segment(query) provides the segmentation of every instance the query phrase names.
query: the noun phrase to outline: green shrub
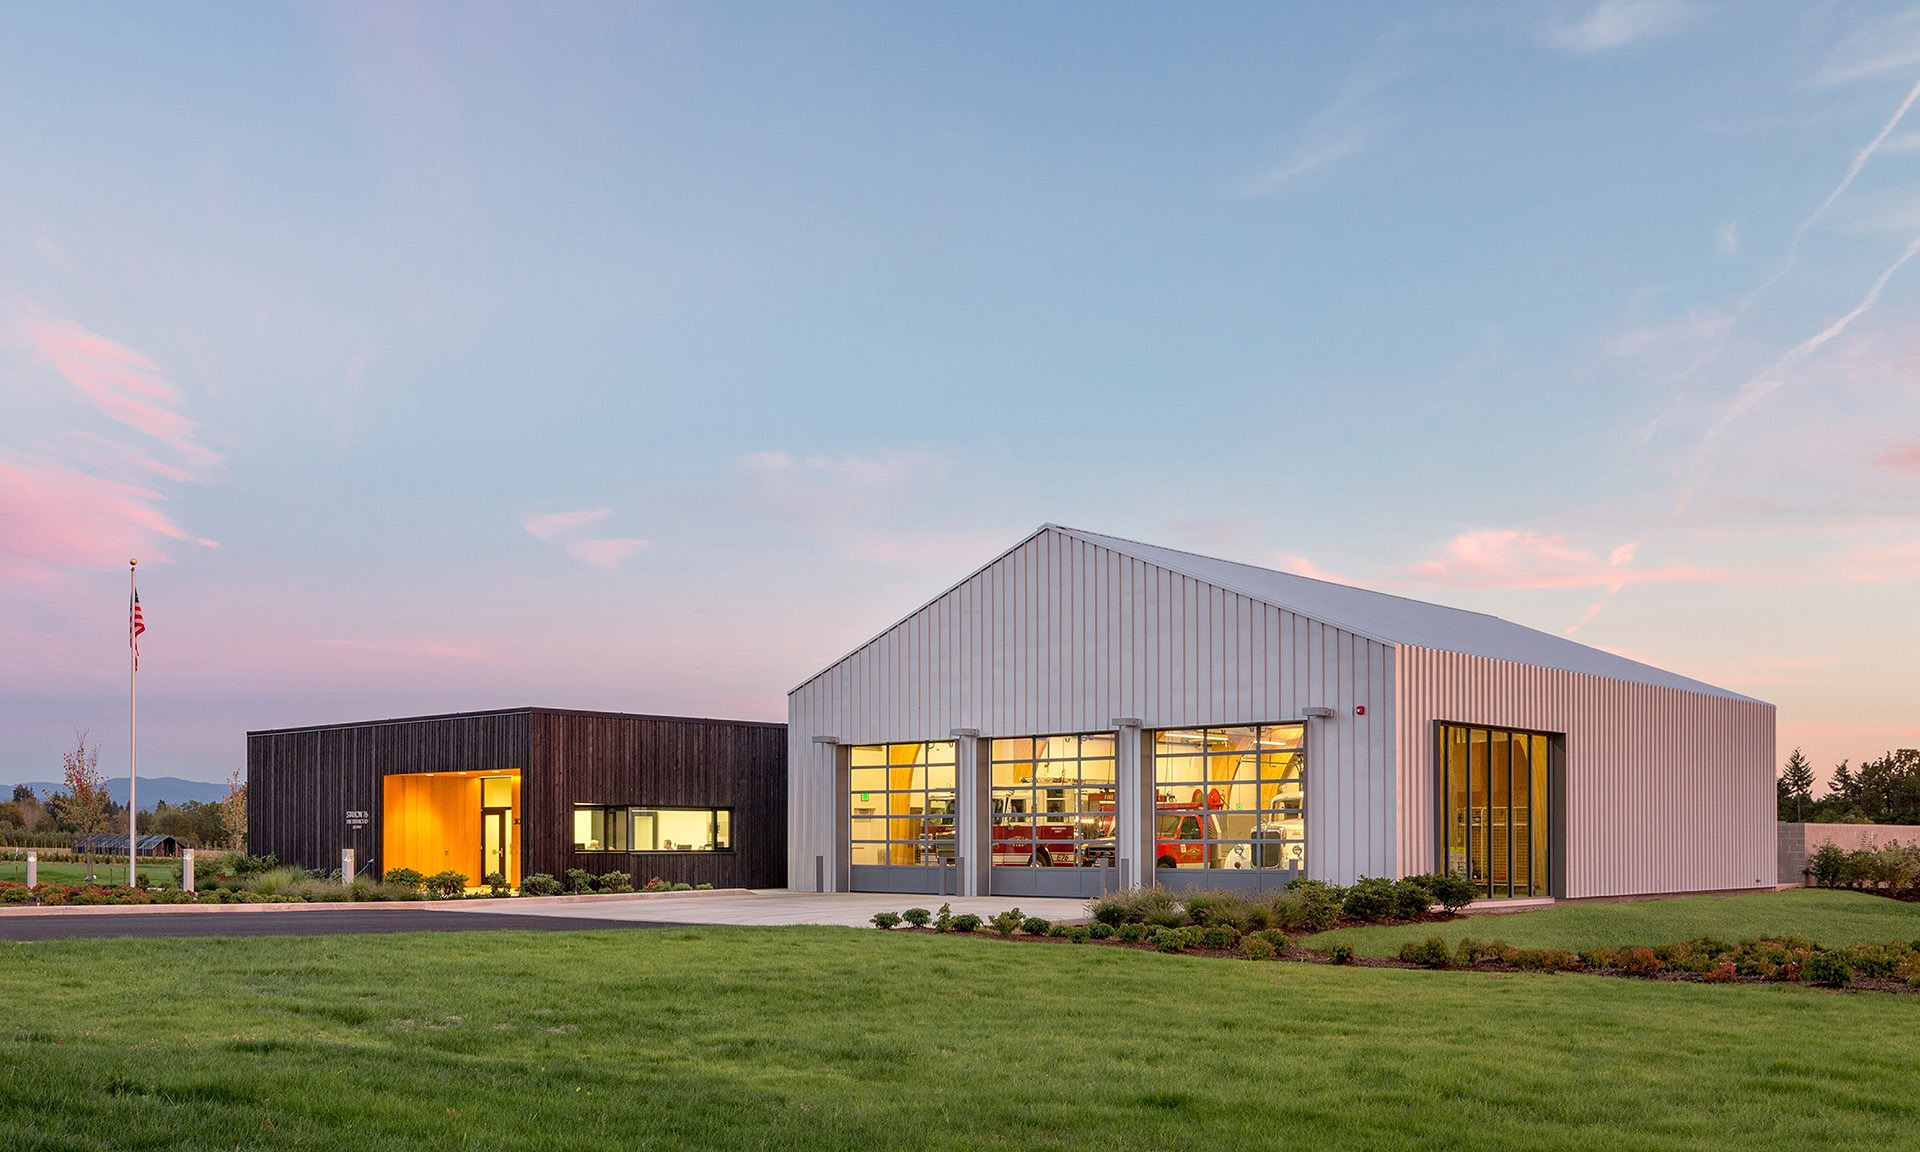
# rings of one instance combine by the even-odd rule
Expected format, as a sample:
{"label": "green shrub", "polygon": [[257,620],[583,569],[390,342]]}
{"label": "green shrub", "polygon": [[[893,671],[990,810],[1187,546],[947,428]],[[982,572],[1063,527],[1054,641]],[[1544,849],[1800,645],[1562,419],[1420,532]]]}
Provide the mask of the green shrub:
{"label": "green shrub", "polygon": [[1143,941],[1149,933],[1149,927],[1141,923],[1127,922],[1119,925],[1112,930],[1121,942],[1136,943]]}
{"label": "green shrub", "polygon": [[1261,929],[1249,934],[1265,941],[1275,948],[1277,954],[1284,956],[1292,946],[1288,937],[1282,932],[1276,929]]}
{"label": "green shrub", "polygon": [[1604,945],[1584,950],[1579,953],[1580,958],[1585,966],[1591,969],[1601,969],[1612,968],[1617,966],[1613,949]]}
{"label": "green shrub", "polygon": [[588,893],[592,890],[594,879],[593,875],[585,869],[577,868],[570,868],[565,871],[564,875],[567,887],[570,892],[576,894]]}
{"label": "green shrub", "polygon": [[31,894],[28,889],[23,886],[10,886],[0,893],[0,901],[9,904],[24,904],[29,901]]}
{"label": "green shrub", "polygon": [[487,873],[483,878],[483,883],[489,887],[490,895],[494,897],[505,897],[511,895],[511,889],[506,876],[503,872],[497,870]]}
{"label": "green shrub", "polygon": [[1399,919],[1414,920],[1429,914],[1436,898],[1425,877],[1408,877],[1392,882],[1392,901],[1393,915]]}
{"label": "green shrub", "polygon": [[1443,969],[1452,967],[1454,962],[1453,952],[1442,937],[1435,935],[1420,943],[1409,942],[1401,947],[1399,957],[1402,961],[1429,968]]}
{"label": "green shrub", "polygon": [[271,854],[256,856],[239,853],[229,854],[225,862],[235,876],[247,877],[271,870],[278,866],[277,856]]}
{"label": "green shrub", "polygon": [[1470,879],[1457,873],[1427,874],[1412,878],[1418,881],[1430,891],[1434,900],[1451,913],[1469,905],[1479,894],[1479,887]]}
{"label": "green shrub", "polygon": [[954,930],[953,923],[954,918],[950,909],[950,903],[943,903],[936,914],[933,925],[938,932],[948,932]]}
{"label": "green shrub", "polygon": [[1178,928],[1163,927],[1154,930],[1150,941],[1158,951],[1172,953],[1184,951],[1188,944],[1186,930]]}
{"label": "green shrub", "polygon": [[1379,922],[1392,918],[1396,912],[1396,902],[1393,882],[1387,879],[1363,877],[1359,882],[1347,889],[1342,904],[1342,911],[1348,916],[1366,922]]}
{"label": "green shrub", "polygon": [[1238,893],[1222,889],[1205,889],[1186,892],[1180,900],[1190,924],[1205,926],[1225,925],[1243,931],[1247,930],[1250,920],[1258,917],[1270,922],[1271,914],[1264,904],[1258,903]]}
{"label": "green shrub", "polygon": [[1510,962],[1523,969],[1538,971],[1572,971],[1581,968],[1581,961],[1573,952],[1563,949],[1524,949],[1512,951]]}
{"label": "green shrub", "polygon": [[1854,968],[1842,952],[1815,952],[1807,958],[1801,969],[1802,977],[1807,983],[1829,987],[1846,987],[1853,983],[1855,976]]}
{"label": "green shrub", "polygon": [[555,896],[562,894],[564,888],[561,882],[550,874],[538,873],[523,878],[520,890],[522,895],[532,897]]}
{"label": "green shrub", "polygon": [[987,922],[1003,937],[1009,937],[1020,928],[1025,918],[1019,909],[1016,907],[997,914],[989,918]]}
{"label": "green shrub", "polygon": [[1070,926],[1064,923],[1056,922],[1050,925],[1046,934],[1050,937],[1059,938],[1066,938],[1069,934]]}
{"label": "green shrub", "polygon": [[684,891],[689,891],[693,890],[693,885],[685,882],[677,882],[672,885],[670,890],[675,892]]}
{"label": "green shrub", "polygon": [[1089,937],[1096,940],[1104,940],[1113,937],[1115,931],[1113,927],[1105,923],[1096,922],[1088,927]]}
{"label": "green shrub", "polygon": [[1231,949],[1237,945],[1242,934],[1236,927],[1229,923],[1217,923],[1198,928],[1197,932],[1200,946],[1222,950]]}
{"label": "green shrub", "polygon": [[1348,965],[1354,962],[1355,955],[1353,946],[1348,943],[1340,942],[1332,945],[1328,951],[1329,958],[1332,963],[1340,965]]}
{"label": "green shrub", "polygon": [[1053,927],[1052,922],[1044,918],[1035,916],[1024,917],[1020,924],[1020,930],[1028,935],[1039,936],[1045,936],[1050,934]]}
{"label": "green shrub", "polygon": [[1289,883],[1285,891],[1268,898],[1271,924],[1279,928],[1307,933],[1324,931],[1333,927],[1341,915],[1345,891],[1314,880],[1297,879]]}
{"label": "green shrub", "polygon": [[1088,902],[1088,912],[1097,921],[1115,926],[1124,923],[1141,923],[1159,926],[1180,926],[1186,922],[1186,911],[1167,890],[1158,886],[1148,886],[1142,888],[1105,894]]}
{"label": "green shrub", "polygon": [[964,913],[951,918],[951,931],[958,933],[972,933],[978,931],[985,923],[979,915],[971,913]]}
{"label": "green shrub", "polygon": [[714,890],[714,885],[710,883],[702,882],[694,885],[694,890]]}
{"label": "green shrub", "polygon": [[1895,977],[1908,962],[1911,954],[1907,946],[1903,944],[1886,945],[1854,945],[1844,950],[1844,956],[1853,967],[1859,977],[1871,979],[1883,979]]}
{"label": "green shrub", "polygon": [[1065,934],[1070,943],[1079,944],[1086,943],[1092,934],[1091,929],[1085,925],[1074,925],[1066,928]]}
{"label": "green shrub", "polygon": [[909,925],[920,928],[927,927],[932,920],[932,913],[924,908],[910,908],[902,914],[903,920]]}
{"label": "green shrub", "polygon": [[424,886],[430,891],[441,898],[453,898],[463,895],[467,886],[468,878],[465,874],[450,870],[446,870],[428,877]]}
{"label": "green shrub", "polygon": [[1846,852],[1830,841],[1821,845],[1810,857],[1805,870],[1816,886],[1830,888],[1848,886],[1853,869]]}
{"label": "green shrub", "polygon": [[610,871],[601,875],[596,882],[597,889],[604,893],[632,893],[634,889],[630,873],[623,871]]}
{"label": "green shrub", "polygon": [[1275,960],[1280,954],[1273,944],[1258,935],[1247,935],[1240,941],[1238,951],[1242,958],[1251,961]]}
{"label": "green shrub", "polygon": [[641,887],[641,891],[649,893],[663,892],[672,890],[673,885],[660,877],[656,876],[651,878]]}
{"label": "green shrub", "polygon": [[901,923],[902,917],[897,913],[886,911],[875,914],[871,919],[876,929],[889,930],[894,928]]}

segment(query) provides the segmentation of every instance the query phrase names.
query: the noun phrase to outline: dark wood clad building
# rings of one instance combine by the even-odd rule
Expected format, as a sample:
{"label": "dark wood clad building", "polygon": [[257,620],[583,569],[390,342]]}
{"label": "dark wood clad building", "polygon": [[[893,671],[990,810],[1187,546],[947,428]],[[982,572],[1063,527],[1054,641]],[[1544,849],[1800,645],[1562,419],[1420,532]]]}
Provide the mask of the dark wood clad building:
{"label": "dark wood clad building", "polygon": [[248,736],[248,850],[318,870],[338,868],[342,850],[352,848],[360,871],[412,868],[427,874],[454,870],[476,885],[497,870],[517,886],[522,876],[581,868],[597,875],[625,869],[637,886],[652,878],[720,887],[785,887],[787,804],[786,729],[783,724],[532,708],[250,732]]}

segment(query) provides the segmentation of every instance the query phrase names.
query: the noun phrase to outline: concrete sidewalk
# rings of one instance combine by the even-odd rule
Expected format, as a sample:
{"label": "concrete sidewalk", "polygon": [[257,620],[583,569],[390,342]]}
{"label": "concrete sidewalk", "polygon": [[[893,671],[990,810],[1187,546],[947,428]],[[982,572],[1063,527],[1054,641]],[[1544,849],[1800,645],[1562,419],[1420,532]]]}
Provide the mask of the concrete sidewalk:
{"label": "concrete sidewalk", "polygon": [[874,913],[920,907],[935,910],[947,902],[955,915],[970,912],[985,917],[1018,906],[1023,912],[1053,920],[1086,919],[1085,899],[1022,897],[944,897],[915,894],[840,893],[797,893],[784,890],[725,891],[677,894],[671,902],[642,895],[630,897],[603,896],[591,903],[554,904],[511,901],[451,902],[429,905],[437,914],[462,915],[483,912],[494,915],[643,922],[648,924],[723,925],[830,925],[868,927]]}

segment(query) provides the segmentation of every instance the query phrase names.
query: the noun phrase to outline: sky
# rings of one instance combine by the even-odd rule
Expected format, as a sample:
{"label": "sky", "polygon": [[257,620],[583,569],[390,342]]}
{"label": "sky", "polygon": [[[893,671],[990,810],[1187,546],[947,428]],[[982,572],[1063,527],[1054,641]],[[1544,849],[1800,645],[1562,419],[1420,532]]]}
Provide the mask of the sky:
{"label": "sky", "polygon": [[1777,703],[1781,755],[1801,744],[1821,769],[1920,742],[1920,9],[1880,4],[1680,2],[1268,5],[407,4],[4,5],[0,22],[0,780],[52,779],[80,728],[116,775],[127,758],[127,559],[141,561],[140,773],[220,781],[243,764],[247,729],[528,705],[784,720],[786,691],[1048,521],[1483,610]]}

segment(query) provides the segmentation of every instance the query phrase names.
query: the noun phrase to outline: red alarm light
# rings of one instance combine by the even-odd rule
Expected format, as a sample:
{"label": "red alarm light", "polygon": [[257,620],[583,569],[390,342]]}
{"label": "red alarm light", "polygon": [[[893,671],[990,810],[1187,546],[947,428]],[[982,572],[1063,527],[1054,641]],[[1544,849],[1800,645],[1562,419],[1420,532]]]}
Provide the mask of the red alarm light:
{"label": "red alarm light", "polygon": [[1363,705],[1356,705],[1354,710],[1356,715],[1365,715],[1366,711],[1366,707]]}

